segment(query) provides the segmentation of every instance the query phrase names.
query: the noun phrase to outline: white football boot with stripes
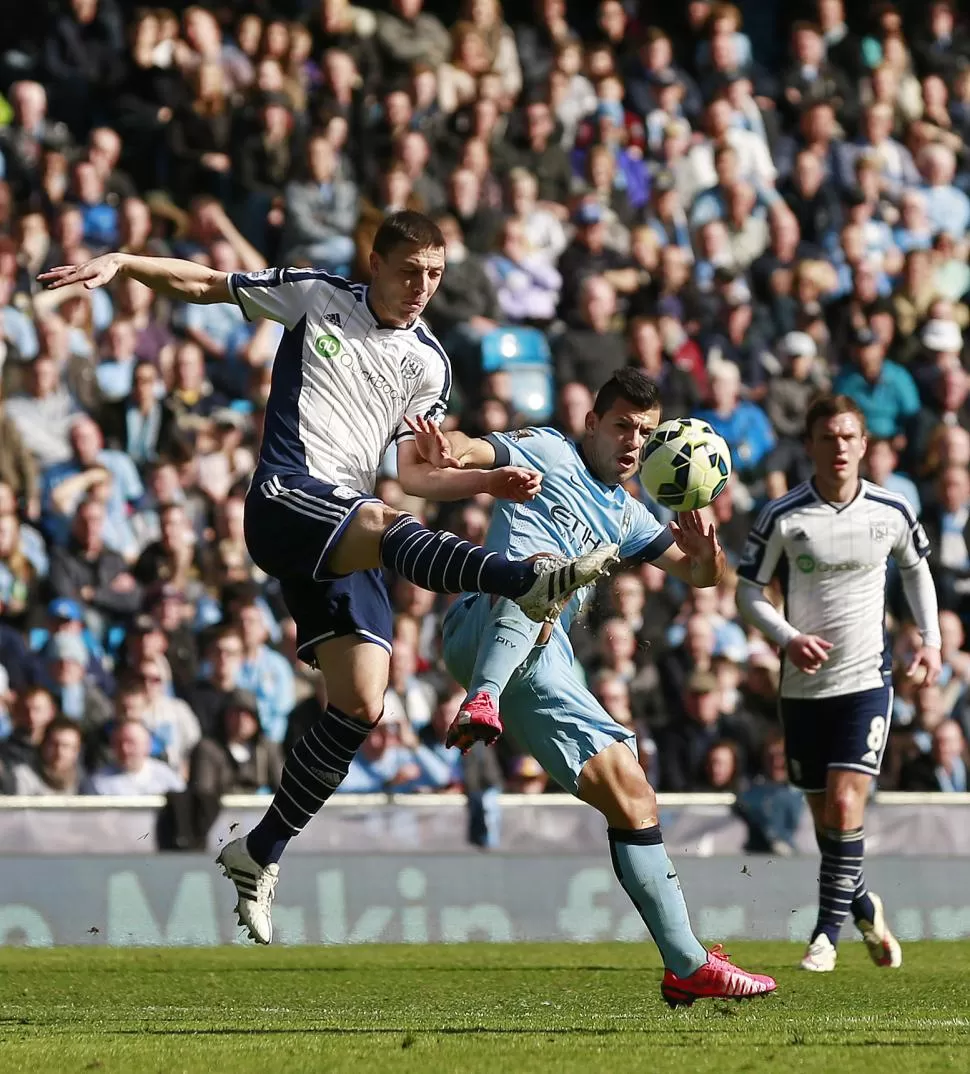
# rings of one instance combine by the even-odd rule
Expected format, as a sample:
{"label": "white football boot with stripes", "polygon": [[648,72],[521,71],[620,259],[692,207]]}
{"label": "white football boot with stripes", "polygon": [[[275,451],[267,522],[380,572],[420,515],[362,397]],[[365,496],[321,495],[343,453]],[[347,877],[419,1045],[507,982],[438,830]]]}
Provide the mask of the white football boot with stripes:
{"label": "white football boot with stripes", "polygon": [[882,899],[870,890],[869,895],[875,909],[872,922],[857,918],[855,923],[861,933],[872,961],[878,966],[885,968],[899,968],[902,964],[902,951],[899,943],[887,926]]}
{"label": "white football boot with stripes", "polygon": [[837,959],[837,949],[831,942],[826,934],[820,933],[818,937],[810,943],[799,965],[801,969],[813,972],[831,972],[835,970]]}
{"label": "white football boot with stripes", "polygon": [[565,604],[574,592],[593,583],[608,572],[619,560],[619,545],[608,543],[569,561],[564,565],[558,565],[555,559],[537,559],[535,566],[537,576],[535,582],[529,590],[515,601],[527,616],[535,622],[551,622],[557,618]]}
{"label": "white football boot with stripes", "polygon": [[259,944],[271,944],[273,934],[271,908],[279,875],[279,866],[274,862],[262,868],[249,854],[245,836],[228,843],[221,851],[216,860],[226,877],[234,883],[239,897],[234,911],[238,914],[238,923],[247,929],[250,938]]}

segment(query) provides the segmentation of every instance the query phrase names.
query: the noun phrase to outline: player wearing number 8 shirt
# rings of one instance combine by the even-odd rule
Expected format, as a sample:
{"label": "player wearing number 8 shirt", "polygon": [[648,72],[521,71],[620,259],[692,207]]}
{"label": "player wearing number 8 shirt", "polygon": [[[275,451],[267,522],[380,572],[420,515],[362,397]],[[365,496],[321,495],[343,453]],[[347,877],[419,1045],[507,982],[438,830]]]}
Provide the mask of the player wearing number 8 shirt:
{"label": "player wearing number 8 shirt", "polygon": [[[840,929],[850,911],[875,963],[888,968],[901,965],[901,949],[887,926],[881,899],[867,889],[863,872],[864,810],[871,783],[880,771],[892,709],[891,675],[885,638],[885,594],[888,557],[895,558],[907,601],[923,642],[907,674],[932,682],[939,673],[941,644],[936,596],[927,561],[928,541],[907,500],[859,478],[859,468],[867,448],[863,413],[848,396],[826,396],[811,404],[806,418],[806,442],[815,477],[763,508],[751,532],[740,566],[739,607],[743,617],[784,650],[780,705],[791,782],[805,792],[811,809],[821,856],[818,917],[801,968],[822,973],[835,969]],[[785,614],[778,612],[763,590],[774,581],[780,582]]]}

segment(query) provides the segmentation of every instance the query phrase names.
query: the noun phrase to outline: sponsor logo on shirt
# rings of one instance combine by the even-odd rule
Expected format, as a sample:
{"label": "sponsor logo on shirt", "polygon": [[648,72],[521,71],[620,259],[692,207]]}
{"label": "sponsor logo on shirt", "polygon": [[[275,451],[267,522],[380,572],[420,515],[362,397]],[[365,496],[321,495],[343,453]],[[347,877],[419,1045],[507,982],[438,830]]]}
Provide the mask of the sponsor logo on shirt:
{"label": "sponsor logo on shirt", "polygon": [[594,547],[599,543],[591,527],[560,504],[555,504],[550,511],[551,518],[563,529],[577,540],[582,547]]}
{"label": "sponsor logo on shirt", "polygon": [[329,313],[324,315],[324,321],[338,327],[342,326],[341,316],[337,313]]}
{"label": "sponsor logo on shirt", "polygon": [[795,564],[799,571],[805,574],[810,574],[814,572],[827,573],[838,573],[856,571],[870,571],[877,565],[854,560],[838,563],[831,563],[815,559],[811,555],[803,554],[796,557]]}
{"label": "sponsor logo on shirt", "polygon": [[341,349],[341,342],[333,335],[320,333],[315,338],[313,342],[314,349],[320,357],[330,359],[335,358],[339,353]]}
{"label": "sponsor logo on shirt", "polygon": [[791,531],[790,537],[793,542],[805,542],[809,539],[807,534],[802,528],[796,528]]}

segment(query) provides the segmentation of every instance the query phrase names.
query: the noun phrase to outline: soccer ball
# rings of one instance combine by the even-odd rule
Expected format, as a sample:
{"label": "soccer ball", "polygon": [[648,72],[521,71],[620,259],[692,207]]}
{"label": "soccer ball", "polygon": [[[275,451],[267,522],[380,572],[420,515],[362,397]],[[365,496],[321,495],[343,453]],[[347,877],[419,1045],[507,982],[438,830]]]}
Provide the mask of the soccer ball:
{"label": "soccer ball", "polygon": [[640,475],[643,485],[656,502],[676,512],[695,510],[707,506],[724,490],[731,472],[731,455],[725,440],[706,422],[691,418],[668,420],[659,425],[642,449]]}

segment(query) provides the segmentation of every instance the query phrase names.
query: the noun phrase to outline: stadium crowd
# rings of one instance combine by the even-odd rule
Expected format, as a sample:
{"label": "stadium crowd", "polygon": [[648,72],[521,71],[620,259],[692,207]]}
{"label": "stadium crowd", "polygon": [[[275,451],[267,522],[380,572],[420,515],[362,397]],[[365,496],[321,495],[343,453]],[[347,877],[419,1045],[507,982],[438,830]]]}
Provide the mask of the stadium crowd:
{"label": "stadium crowd", "polygon": [[[17,794],[272,791],[278,786],[283,753],[320,711],[320,685],[295,656],[293,627],[274,585],[248,559],[241,522],[280,325],[248,322],[236,306],[176,306],[131,280],[103,291],[41,289],[37,273],[111,249],[194,258],[225,271],[305,264],[366,281],[370,241],[384,214],[406,206],[433,214],[447,238],[447,273],[426,317],[452,358],[456,381],[448,423],[476,434],[525,424],[513,363],[502,367],[503,339],[532,350],[549,368],[549,422],[577,437],[599,383],[630,362],[659,381],[666,416],[702,415],[731,445],[736,476],[712,509],[734,566],[757,507],[808,476],[800,432],[809,398],[829,386],[858,400],[870,426],[869,479],[910,498],[931,539],[944,642],[941,684],[920,688],[897,672],[893,730],[882,787],[967,791],[970,726],[970,338],[970,34],[949,0],[922,5],[758,2],[741,11],[730,3],[542,0],[504,13],[498,0],[467,0],[434,13],[420,0],[391,0],[378,11],[337,0],[269,0],[146,8],[114,0],[50,0],[18,13],[21,36],[5,39],[0,65],[0,789]],[[642,762],[661,791],[738,791],[757,845],[785,842],[797,821],[775,718],[779,654],[738,621],[733,569],[718,590],[685,591],[652,566],[618,572],[602,586],[572,638],[587,679],[609,713],[638,730]],[[464,760],[441,743],[463,694],[439,670],[440,599],[398,579],[392,679],[383,722],[370,736],[340,791],[552,790],[540,768],[508,742]],[[390,455],[377,494],[480,542],[490,519],[487,498],[443,507],[405,499]],[[904,668],[914,639],[892,578],[888,602],[894,668]]]}

